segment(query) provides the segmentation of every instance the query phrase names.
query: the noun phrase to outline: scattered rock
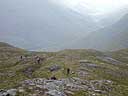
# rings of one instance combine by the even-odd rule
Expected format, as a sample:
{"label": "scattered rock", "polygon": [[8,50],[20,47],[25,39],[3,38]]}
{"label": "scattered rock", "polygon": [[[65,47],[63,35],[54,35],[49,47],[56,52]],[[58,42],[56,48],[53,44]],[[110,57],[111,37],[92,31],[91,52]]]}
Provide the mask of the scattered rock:
{"label": "scattered rock", "polygon": [[23,87],[19,87],[18,90],[18,92],[22,93],[25,92],[24,88]]}
{"label": "scattered rock", "polygon": [[90,63],[82,63],[81,65],[82,67],[91,68],[100,68],[102,67],[96,64]]}
{"label": "scattered rock", "polygon": [[92,81],[84,80],[79,78],[73,77],[74,78],[69,78],[58,80],[47,80],[43,78],[37,78],[30,80],[26,80],[22,82],[22,85],[27,85],[23,87],[26,87],[24,88],[28,87],[28,89],[34,90],[35,92],[36,94],[37,92],[38,91],[35,91],[34,88],[39,88],[38,93],[39,92],[43,91],[42,92],[43,95],[50,96],[67,96],[69,94],[71,95],[75,93],[73,92],[80,91],[90,91],[94,93],[104,94],[111,91],[110,88],[111,90],[111,86],[110,86],[112,83],[112,81],[106,80],[90,80]]}
{"label": "scattered rock", "polygon": [[92,68],[96,68],[101,67],[99,65],[95,64],[86,64],[86,66]]}
{"label": "scattered rock", "polygon": [[58,65],[55,65],[51,66],[48,68],[51,72],[60,70],[61,68],[62,67]]}
{"label": "scattered rock", "polygon": [[105,56],[99,57],[101,56],[97,56],[97,60],[98,59],[102,61],[116,65],[119,64],[123,64],[121,62],[117,60],[110,57]]}
{"label": "scattered rock", "polygon": [[70,91],[66,90],[65,93],[67,94],[74,95],[74,93]]}
{"label": "scattered rock", "polygon": [[83,77],[87,77],[85,76],[89,75],[89,73],[84,71],[79,70],[78,72],[78,76]]}
{"label": "scattered rock", "polygon": [[51,90],[45,93],[49,96],[66,96],[64,93],[56,90]]}
{"label": "scattered rock", "polygon": [[81,64],[86,63],[92,63],[88,60],[79,60],[80,65]]}
{"label": "scattered rock", "polygon": [[26,76],[31,77],[32,77],[32,73],[34,72],[34,68],[32,67],[28,67],[30,68],[27,68],[23,71]]}
{"label": "scattered rock", "polygon": [[94,93],[99,94],[106,94],[110,92],[111,92],[112,88],[111,86],[113,83],[112,81],[108,80],[89,80],[91,81],[81,79],[76,77],[72,77],[74,78],[69,78],[58,80],[49,80],[42,78],[38,78],[26,80],[20,83],[21,87],[20,85],[17,89],[1,90],[0,91],[0,96],[16,96],[16,94],[17,92],[22,93],[27,92],[27,90],[30,90],[34,93],[29,96],[65,96],[72,95],[75,93],[73,92],[80,91],[87,91],[91,92],[90,94]]}

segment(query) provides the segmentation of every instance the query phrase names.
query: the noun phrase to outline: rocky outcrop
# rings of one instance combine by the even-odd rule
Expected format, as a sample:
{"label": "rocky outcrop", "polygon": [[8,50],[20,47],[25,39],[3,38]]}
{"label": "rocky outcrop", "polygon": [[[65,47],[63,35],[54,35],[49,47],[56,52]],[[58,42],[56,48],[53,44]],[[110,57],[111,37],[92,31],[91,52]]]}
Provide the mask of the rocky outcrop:
{"label": "rocky outcrop", "polygon": [[[42,94],[44,96],[68,96],[69,94],[71,95],[75,93],[73,92],[82,91],[89,91],[94,93],[105,94],[109,93],[112,89],[111,84],[112,86],[113,82],[108,80],[93,80],[89,81],[87,80],[83,80],[79,78],[73,77],[74,78],[69,78],[58,80],[49,80],[42,78],[37,78],[30,80],[26,80],[22,82],[21,81],[21,85],[19,89],[20,89],[19,92],[21,92],[21,93],[29,89],[30,90],[34,93],[33,94],[37,94],[34,96],[42,96],[38,94]],[[30,95],[32,96],[34,95]]]}
{"label": "rocky outcrop", "polygon": [[11,89],[7,90],[0,90],[0,96],[16,96],[17,90],[18,89]]}

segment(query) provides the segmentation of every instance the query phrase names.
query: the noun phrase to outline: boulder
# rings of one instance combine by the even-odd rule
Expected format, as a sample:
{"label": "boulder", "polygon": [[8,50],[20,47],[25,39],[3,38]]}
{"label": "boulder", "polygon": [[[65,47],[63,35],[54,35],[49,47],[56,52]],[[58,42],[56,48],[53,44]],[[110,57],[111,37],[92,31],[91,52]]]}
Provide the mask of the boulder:
{"label": "boulder", "polygon": [[7,93],[11,96],[16,96],[17,90],[18,89],[9,89],[11,90],[7,90]]}
{"label": "boulder", "polygon": [[18,89],[11,89],[7,90],[0,90],[0,96],[16,96],[17,90]]}

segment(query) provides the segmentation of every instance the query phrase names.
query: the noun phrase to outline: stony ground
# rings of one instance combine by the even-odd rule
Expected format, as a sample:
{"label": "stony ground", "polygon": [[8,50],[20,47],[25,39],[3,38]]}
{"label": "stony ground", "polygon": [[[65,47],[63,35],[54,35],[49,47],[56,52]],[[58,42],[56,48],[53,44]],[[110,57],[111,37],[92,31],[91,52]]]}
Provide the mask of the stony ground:
{"label": "stony ground", "polygon": [[[121,50],[113,52],[101,52],[94,50],[78,49],[80,50],[65,50],[57,52],[31,52],[16,48],[7,44],[1,44],[0,42],[0,96],[128,96],[128,49]],[[41,60],[39,64],[38,64],[35,58],[37,56],[41,58]],[[57,80],[53,80],[49,79],[53,76],[54,76],[58,79]],[[71,70],[70,74],[67,74],[67,68],[70,68]],[[19,57],[23,56],[23,58],[22,59]]]}

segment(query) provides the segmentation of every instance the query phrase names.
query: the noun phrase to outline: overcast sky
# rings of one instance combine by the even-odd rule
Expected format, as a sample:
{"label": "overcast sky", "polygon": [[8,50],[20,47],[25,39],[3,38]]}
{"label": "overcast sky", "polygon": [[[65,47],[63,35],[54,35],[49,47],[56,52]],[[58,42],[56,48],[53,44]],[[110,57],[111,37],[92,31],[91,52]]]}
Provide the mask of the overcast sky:
{"label": "overcast sky", "polygon": [[52,1],[57,4],[62,4],[60,5],[65,6],[77,11],[82,11],[80,12],[84,13],[84,9],[89,9],[90,11],[91,12],[95,14],[104,14],[108,13],[112,11],[118,10],[120,8],[124,6],[127,6],[128,4],[128,0],[49,0]]}

